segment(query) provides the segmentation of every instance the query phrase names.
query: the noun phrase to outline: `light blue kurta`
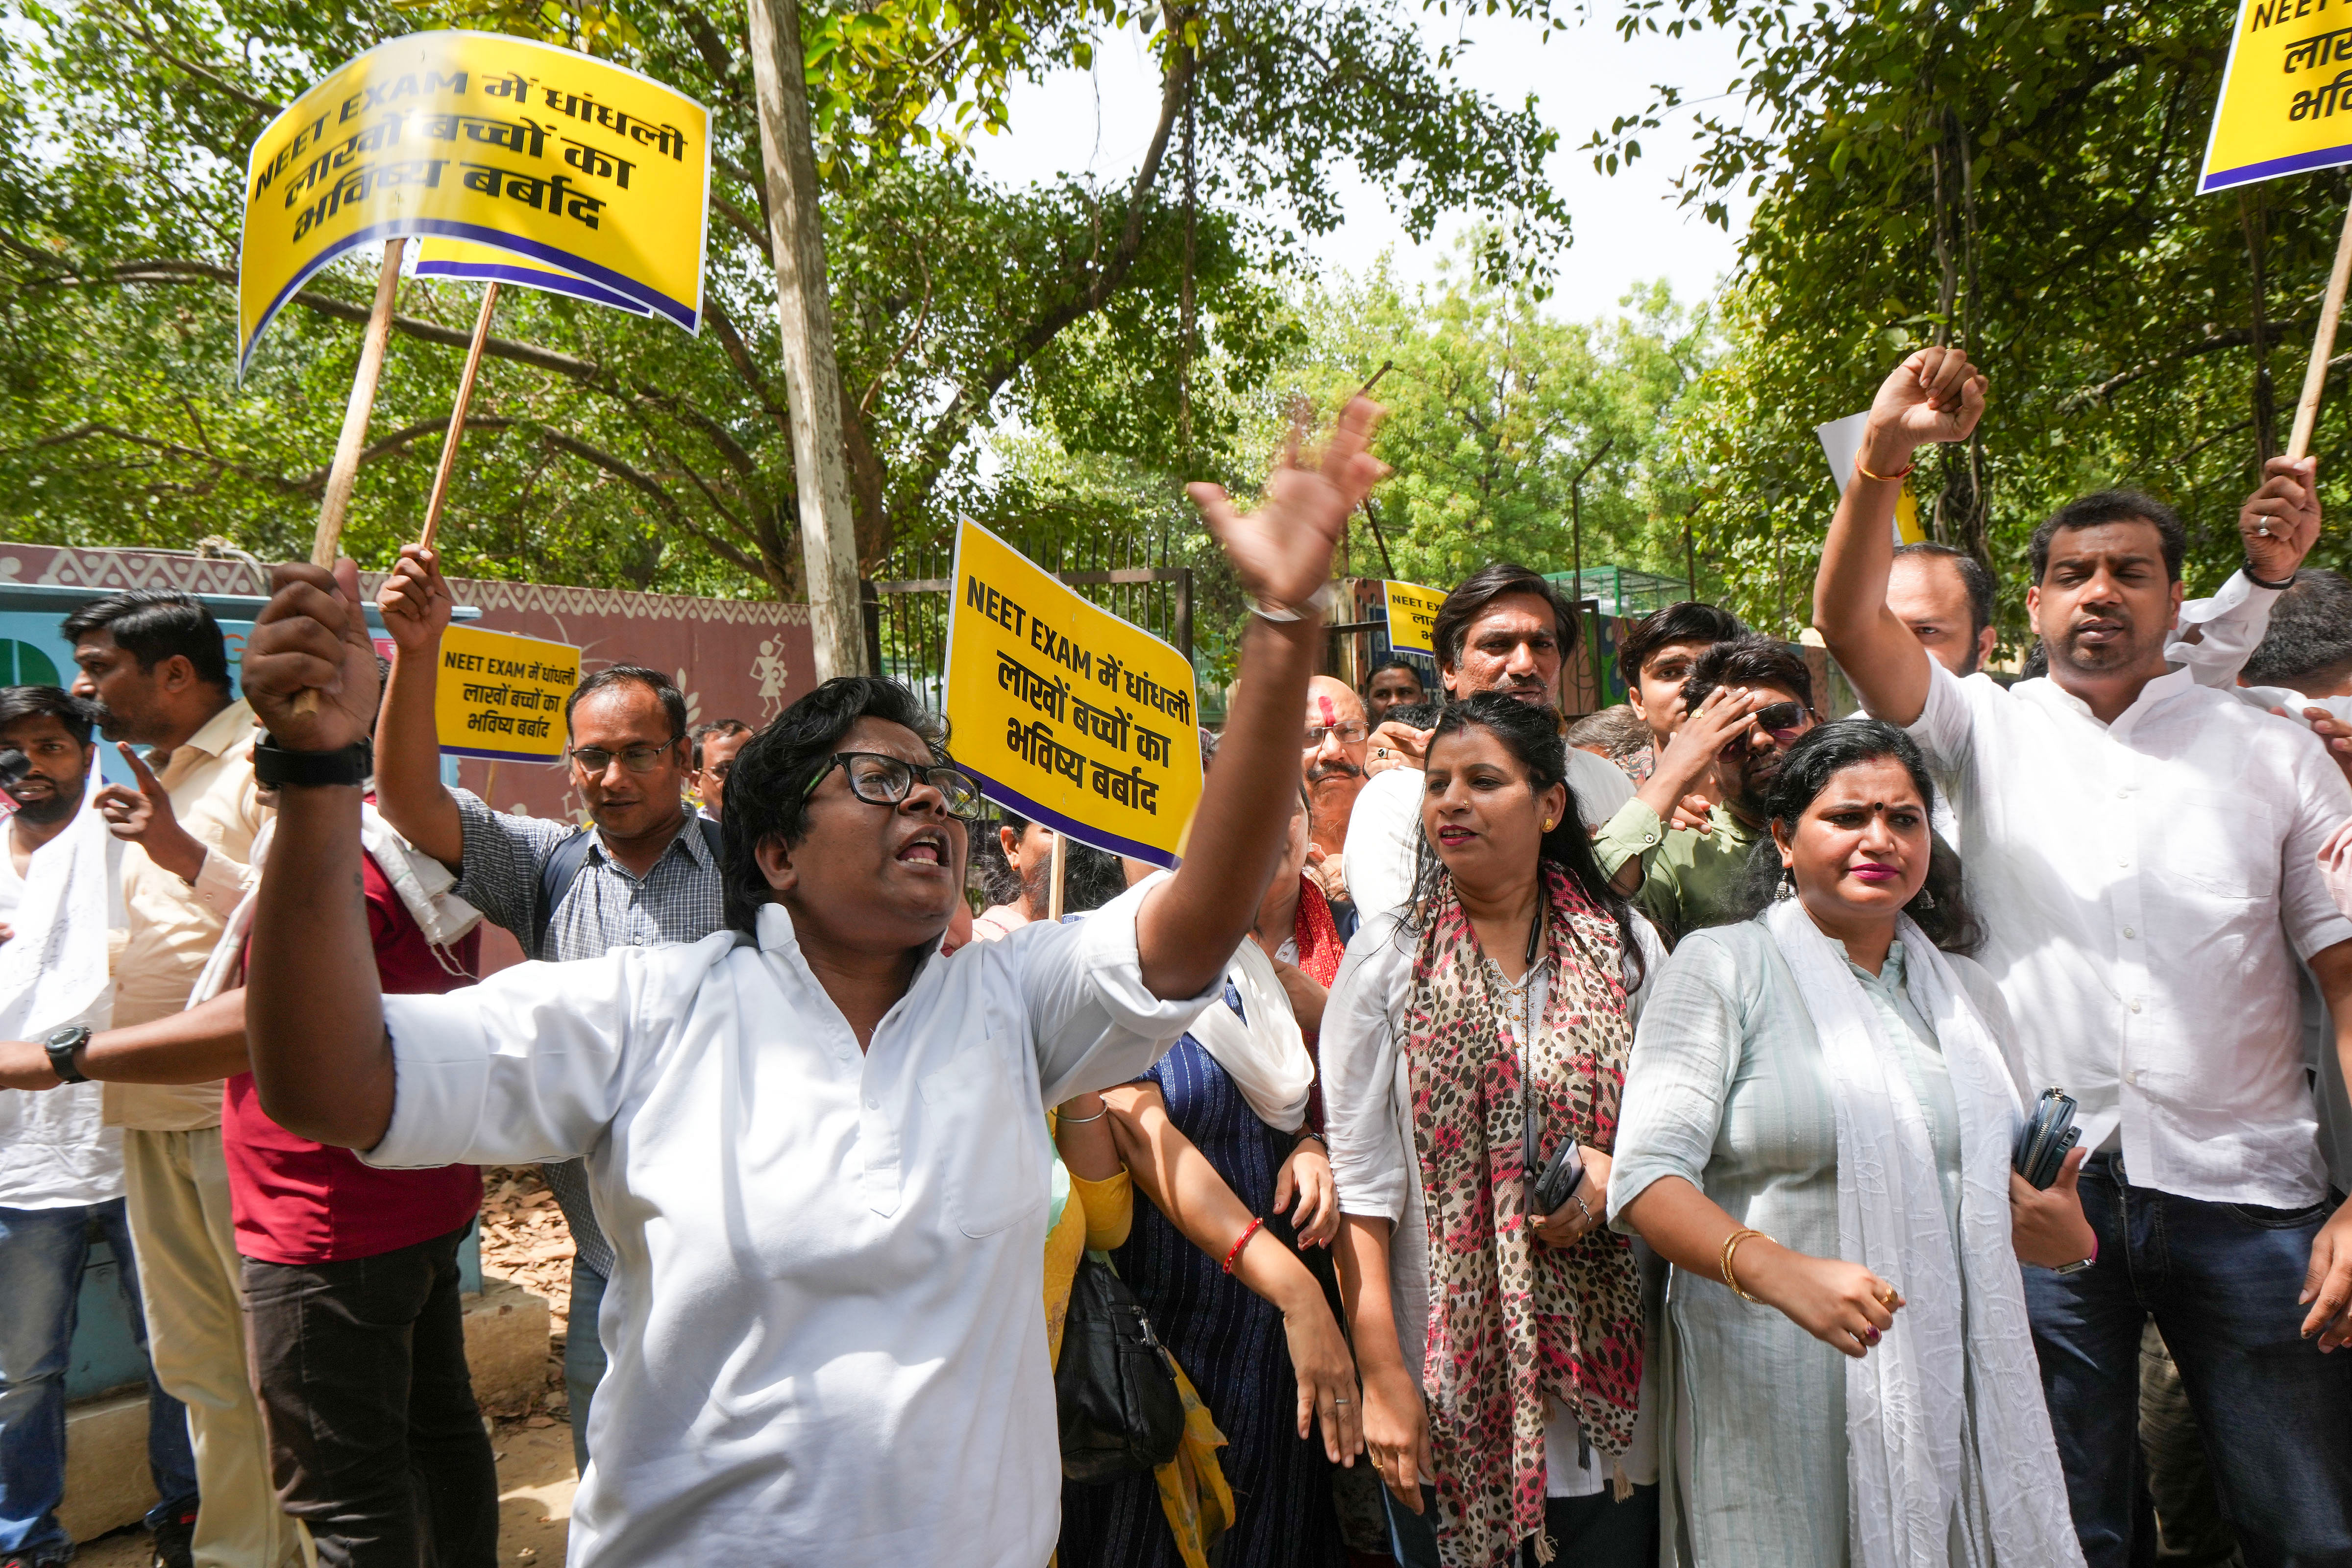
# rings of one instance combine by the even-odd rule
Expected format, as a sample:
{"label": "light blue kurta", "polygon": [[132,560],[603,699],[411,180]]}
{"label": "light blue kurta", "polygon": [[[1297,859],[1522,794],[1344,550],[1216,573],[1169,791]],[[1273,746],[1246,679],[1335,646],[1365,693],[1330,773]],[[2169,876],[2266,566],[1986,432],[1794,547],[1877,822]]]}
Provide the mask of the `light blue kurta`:
{"label": "light blue kurta", "polygon": [[[1829,1069],[1787,963],[1764,925],[1755,921],[1693,932],[1654,983],[1631,1056],[1611,1188],[1612,1213],[1664,1176],[1685,1177],[1740,1222],[1813,1257],[1838,1257],[1836,1126]],[[1661,1452],[1664,1562],[1696,1568],[1834,1568],[1848,1562],[1844,1358],[1774,1310],[1740,1300],[1713,1275],[1674,1269],[1669,1282]],[[1934,1031],[1903,987],[1904,959],[1897,942],[1879,977],[1852,966],[1929,1121],[1949,1221],[1957,1230],[1960,1149],[1954,1096]],[[1974,963],[1954,957],[1952,967],[2006,1052],[2011,1036],[1997,989]]]}

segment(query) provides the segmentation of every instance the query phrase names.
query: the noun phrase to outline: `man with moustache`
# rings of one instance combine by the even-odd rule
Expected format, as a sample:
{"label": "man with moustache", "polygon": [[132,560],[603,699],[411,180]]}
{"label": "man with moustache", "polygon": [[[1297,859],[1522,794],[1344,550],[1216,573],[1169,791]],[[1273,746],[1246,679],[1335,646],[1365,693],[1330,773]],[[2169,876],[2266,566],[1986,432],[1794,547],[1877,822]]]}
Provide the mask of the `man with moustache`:
{"label": "man with moustache", "polygon": [[1356,799],[1365,782],[1364,765],[1370,732],[1364,706],[1346,683],[1328,676],[1316,676],[1309,681],[1302,747],[1302,773],[1309,799],[1313,848],[1319,852],[1306,872],[1328,899],[1344,904],[1348,900],[1344,857],[1347,830]]}
{"label": "man with moustache", "polygon": [[[1917,447],[1968,438],[1984,409],[1986,381],[1958,350],[1915,353],[1881,385],[1815,583],[1814,620],[1873,715],[1908,726],[1957,807],[1970,889],[1987,931],[1979,960],[1999,984],[2016,1025],[2028,1085],[2057,1085],[2076,1099],[2085,1162],[2079,1189],[2100,1250],[2065,1271],[2027,1269],[2026,1297],[2075,1524],[2091,1568],[2130,1562],[2142,1324],[2151,1315],[2179,1365],[2244,1559],[2251,1565],[2352,1563],[2352,1358],[2326,1353],[2352,1341],[2352,1211],[2333,1205],[2301,1049],[2296,959],[2306,963],[2332,1012],[2338,1058],[2352,1059],[2352,925],[2331,900],[2315,854],[2352,809],[2352,790],[2314,738],[2167,664],[2166,647],[2181,602],[2185,524],[2148,496],[2105,490],[2062,506],[2032,535],[2028,611],[2048,653],[2048,675],[2005,690],[1983,676],[1956,677],[1887,605],[1891,515]],[[2238,518],[2248,565],[2223,591],[2252,599],[2284,589],[2319,527],[2311,466],[2275,459]]]}
{"label": "man with moustache", "polygon": [[1391,656],[1375,668],[1367,682],[1364,696],[1367,721],[1375,726],[1386,720],[1392,708],[1420,704],[1427,700],[1419,671],[1412,662],[1400,656]]}
{"label": "man with moustache", "polygon": [[[565,704],[571,775],[594,825],[590,828],[493,811],[475,795],[441,784],[435,695],[439,647],[454,603],[433,550],[409,545],[378,593],[378,606],[396,647],[376,728],[374,752],[379,810],[396,833],[460,877],[451,893],[518,938],[528,958],[561,961],[598,957],[614,948],[700,941],[723,924],[719,825],[689,810],[684,796],[693,767],[685,698],[669,678],[642,666],[613,666],[583,679]],[[575,1459],[584,1472],[593,1395],[605,1368],[598,1313],[614,1259],[591,1204],[583,1161],[570,1160],[543,1168],[575,1242],[564,1367]]]}
{"label": "man with moustache", "polygon": [[[1440,606],[1432,632],[1446,696],[1455,700],[1486,691],[1499,691],[1560,715],[1562,676],[1580,637],[1577,617],[1549,581],[1523,565],[1501,562],[1484,567],[1454,589]],[[1407,903],[1412,894],[1419,844],[1422,761],[1432,731],[1391,717],[1371,734],[1364,766],[1370,777],[1356,799],[1345,845],[1351,888],[1360,922]],[[1564,742],[1566,780],[1588,827],[1605,822],[1633,793],[1633,782],[1615,765]]]}
{"label": "man with moustache", "polygon": [[[138,783],[99,789],[92,802],[126,848],[122,872],[127,935],[115,969],[114,1026],[142,1025],[179,1013],[247,886],[251,847],[266,818],[253,776],[254,712],[232,689],[224,635],[198,598],[181,590],[139,589],[92,600],[63,621],[78,668],[72,694],[90,704]],[[101,1094],[105,1121],[122,1128],[127,1209],[138,1259],[153,1368],[163,1387],[186,1405],[202,1500],[191,1549],[206,1567],[279,1568],[301,1556],[300,1532],[281,1510],[272,1484],[268,1437],[250,1382],[243,1329],[242,1274],[222,1130],[224,1085],[215,1079],[183,1086],[106,1084]]]}
{"label": "man with moustache", "polygon": [[[1659,756],[1653,773],[1597,834],[1594,847],[1601,865],[1673,942],[1689,931],[1732,919],[1742,906],[1754,846],[1767,836],[1766,795],[1788,749],[1819,722],[1810,670],[1796,647],[1771,637],[1750,633],[1713,644],[1699,654],[1684,686],[1683,703],[1686,716]],[[1711,775],[1719,795],[1702,830],[1669,826],[1675,808]]]}
{"label": "man with moustache", "polygon": [[[100,1086],[82,1081],[45,1095],[0,1091],[0,1281],[5,1281],[6,1310],[0,1312],[0,1562],[42,1568],[68,1561],[74,1544],[57,1518],[66,1468],[65,1381],[79,1293],[93,1236],[103,1237],[116,1261],[118,1283],[144,1357],[146,1330],[125,1203],[121,1130],[103,1125]],[[125,927],[121,879],[125,846],[85,804],[97,757],[91,712],[58,687],[0,689],[0,744],[23,754],[28,770],[9,790],[17,806],[0,835],[0,1034],[74,1042],[111,1019],[110,950]],[[146,1515],[158,1563],[187,1568],[198,1492],[184,1408],[149,1374],[149,1467],[161,1502]]]}

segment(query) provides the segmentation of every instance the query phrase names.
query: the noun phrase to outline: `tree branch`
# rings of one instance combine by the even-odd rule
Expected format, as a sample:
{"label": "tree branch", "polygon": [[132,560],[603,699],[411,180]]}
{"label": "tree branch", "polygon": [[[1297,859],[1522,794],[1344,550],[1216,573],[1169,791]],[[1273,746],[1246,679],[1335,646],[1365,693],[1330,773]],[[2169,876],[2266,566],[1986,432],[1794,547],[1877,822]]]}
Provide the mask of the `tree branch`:
{"label": "tree branch", "polygon": [[[1123,286],[1142,247],[1144,214],[1197,64],[1189,51],[1179,47],[1164,82],[1160,116],[1131,189],[1122,235],[1108,258],[1079,263],[1065,300],[1033,321],[1015,344],[959,389],[932,423],[904,470],[901,489],[927,493],[979,413],[1008,382],[1070,325],[1098,310]],[[1171,32],[1175,32],[1177,18],[1171,15]],[[1093,277],[1077,286],[1090,269]]]}

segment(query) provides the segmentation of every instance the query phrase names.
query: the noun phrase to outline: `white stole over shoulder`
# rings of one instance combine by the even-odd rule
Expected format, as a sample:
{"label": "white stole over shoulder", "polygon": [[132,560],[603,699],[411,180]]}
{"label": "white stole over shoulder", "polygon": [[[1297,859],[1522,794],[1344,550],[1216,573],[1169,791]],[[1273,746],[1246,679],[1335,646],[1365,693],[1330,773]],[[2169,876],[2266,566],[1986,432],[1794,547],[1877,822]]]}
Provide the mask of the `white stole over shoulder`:
{"label": "white stole over shoulder", "polygon": [[1247,1022],[1220,998],[1204,1008],[1188,1031],[1236,1084],[1260,1120],[1278,1131],[1292,1132],[1300,1128],[1316,1071],[1291,1005],[1270,960],[1253,938],[1245,935],[1227,968],[1226,977],[1241,997]]}
{"label": "white stole over shoulder", "polygon": [[[1960,1253],[1955,1258],[1932,1142],[1922,1109],[1873,1007],[1841,952],[1792,900],[1773,903],[1764,919],[1796,980],[1828,1066],[1835,1110],[1840,1258],[1859,1262],[1899,1289],[1907,1302],[1879,1345],[1845,1366],[1850,1488],[1856,1568],[1907,1568],[1949,1561],[1956,1510],[1970,1568],[2030,1564],[2077,1568],[2083,1563],[2052,1432],[2011,1237],[2009,1197],[2013,1137],[2024,1112],[1991,1031],[1967,996],[1952,965],[1907,916],[1899,921],[1910,994],[1935,1029],[1958,1106],[1961,1153]],[[1960,1508],[1963,1471],[1972,1459],[1981,1480],[1990,1541],[1979,1540],[1969,1510]]]}
{"label": "white stole over shoulder", "polygon": [[107,1028],[111,1017],[112,981],[110,958],[110,929],[121,927],[121,850],[92,801],[102,780],[95,764],[89,771],[82,806],[62,830],[29,857],[12,939],[0,947],[0,1039],[38,1039],[69,1024],[87,1023],[95,1029]]}

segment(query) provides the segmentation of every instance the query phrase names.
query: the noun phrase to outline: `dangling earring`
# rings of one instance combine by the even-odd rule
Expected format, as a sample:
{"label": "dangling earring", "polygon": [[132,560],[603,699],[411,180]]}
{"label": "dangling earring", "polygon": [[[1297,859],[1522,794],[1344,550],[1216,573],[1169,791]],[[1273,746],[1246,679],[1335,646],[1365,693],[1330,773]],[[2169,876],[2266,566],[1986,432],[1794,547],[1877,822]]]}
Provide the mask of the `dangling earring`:
{"label": "dangling earring", "polygon": [[1937,909],[1937,901],[1931,890],[1924,887],[1914,901],[1914,907],[1921,911]]}
{"label": "dangling earring", "polygon": [[1776,900],[1783,900],[1796,897],[1796,888],[1792,865],[1784,864],[1780,877],[1775,888],[1774,897]]}

